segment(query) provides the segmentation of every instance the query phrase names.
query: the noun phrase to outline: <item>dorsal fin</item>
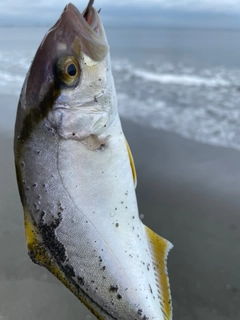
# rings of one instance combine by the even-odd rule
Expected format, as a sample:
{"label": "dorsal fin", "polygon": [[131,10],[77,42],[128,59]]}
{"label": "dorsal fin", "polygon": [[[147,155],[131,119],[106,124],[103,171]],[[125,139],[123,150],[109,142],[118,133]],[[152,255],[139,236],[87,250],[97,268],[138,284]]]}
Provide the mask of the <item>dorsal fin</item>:
{"label": "dorsal fin", "polygon": [[124,139],[126,139],[126,143],[128,154],[131,167],[132,171],[133,178],[134,182],[135,188],[137,187],[137,175],[135,167],[134,161],[130,147],[126,138]]}
{"label": "dorsal fin", "polygon": [[160,287],[160,303],[162,312],[165,320],[172,320],[172,305],[170,288],[167,270],[167,257],[170,250],[172,249],[173,245],[169,242],[152,231],[152,230],[145,226],[145,228],[147,235],[149,246],[150,251],[152,255],[153,264],[156,270],[157,280]]}

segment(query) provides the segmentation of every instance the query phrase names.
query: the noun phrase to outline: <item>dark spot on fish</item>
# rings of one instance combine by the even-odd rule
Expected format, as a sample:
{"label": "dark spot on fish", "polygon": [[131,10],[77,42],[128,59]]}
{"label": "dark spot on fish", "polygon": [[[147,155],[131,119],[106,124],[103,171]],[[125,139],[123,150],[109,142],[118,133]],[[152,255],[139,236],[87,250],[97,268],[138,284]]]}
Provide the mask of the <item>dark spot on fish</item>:
{"label": "dark spot on fish", "polygon": [[72,136],[75,136],[75,133],[72,133]]}
{"label": "dark spot on fish", "polygon": [[67,264],[68,265],[63,266],[64,274],[68,277],[75,277],[75,273],[73,268],[72,266]]}
{"label": "dark spot on fish", "polygon": [[65,248],[62,243],[58,240],[55,232],[57,228],[60,224],[62,220],[61,214],[56,218],[49,224],[44,223],[44,215],[43,213],[40,219],[38,227],[40,232],[42,236],[44,245],[48,248],[57,261],[61,262],[65,261],[67,257]]}
{"label": "dark spot on fish", "polygon": [[122,296],[119,294],[117,294],[117,298],[118,300],[122,299]]}
{"label": "dark spot on fish", "polygon": [[141,309],[139,309],[138,312],[138,313],[141,317],[143,310]]}
{"label": "dark spot on fish", "polygon": [[83,286],[85,283],[84,277],[82,277],[78,276],[77,279],[79,284]]}
{"label": "dark spot on fish", "polygon": [[109,291],[112,292],[117,292],[118,290],[118,286],[116,285],[110,285]]}
{"label": "dark spot on fish", "polygon": [[153,293],[153,292],[150,284],[149,283],[149,288],[152,295]]}

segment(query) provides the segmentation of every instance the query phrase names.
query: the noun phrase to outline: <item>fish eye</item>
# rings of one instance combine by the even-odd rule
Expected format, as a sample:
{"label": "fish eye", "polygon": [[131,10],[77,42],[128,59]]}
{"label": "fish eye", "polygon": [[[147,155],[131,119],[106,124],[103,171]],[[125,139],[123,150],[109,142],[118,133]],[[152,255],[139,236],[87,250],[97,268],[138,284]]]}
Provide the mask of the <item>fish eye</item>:
{"label": "fish eye", "polygon": [[76,76],[77,72],[77,69],[75,64],[74,63],[70,63],[72,64],[68,65],[67,70],[68,75],[72,77]]}
{"label": "fish eye", "polygon": [[59,60],[59,61],[57,64],[58,75],[61,81],[65,84],[69,86],[75,85],[79,79],[80,73],[80,67],[78,62],[76,58],[72,56],[68,56]]}

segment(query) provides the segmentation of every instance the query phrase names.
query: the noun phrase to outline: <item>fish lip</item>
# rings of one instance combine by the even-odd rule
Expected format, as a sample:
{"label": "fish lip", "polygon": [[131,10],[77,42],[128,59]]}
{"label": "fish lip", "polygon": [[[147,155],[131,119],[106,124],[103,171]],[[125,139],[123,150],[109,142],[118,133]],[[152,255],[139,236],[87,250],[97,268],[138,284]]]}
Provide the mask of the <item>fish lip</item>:
{"label": "fish lip", "polygon": [[98,22],[96,18],[98,15],[97,16],[96,11],[93,6],[94,0],[89,0],[89,2],[86,8],[83,12],[82,15],[89,25],[91,25],[95,32],[96,31],[97,33],[99,26],[97,22]]}
{"label": "fish lip", "polygon": [[101,20],[97,11],[92,5],[94,1],[90,0],[88,5],[84,10],[82,13],[71,3],[68,4],[65,8],[63,12],[65,13],[69,12],[72,16],[71,18],[77,23],[79,23],[89,30],[90,29],[95,32],[95,33],[100,35],[100,31],[101,25],[102,25]]}
{"label": "fish lip", "polygon": [[66,35],[75,33],[79,39],[81,44],[81,48],[84,54],[91,58],[92,60],[97,62],[103,60],[107,55],[109,51],[109,48],[103,25],[100,17],[96,9],[90,5],[94,2],[90,0],[89,4],[82,14],[71,2],[66,6],[59,20],[53,28],[54,29],[62,28]]}

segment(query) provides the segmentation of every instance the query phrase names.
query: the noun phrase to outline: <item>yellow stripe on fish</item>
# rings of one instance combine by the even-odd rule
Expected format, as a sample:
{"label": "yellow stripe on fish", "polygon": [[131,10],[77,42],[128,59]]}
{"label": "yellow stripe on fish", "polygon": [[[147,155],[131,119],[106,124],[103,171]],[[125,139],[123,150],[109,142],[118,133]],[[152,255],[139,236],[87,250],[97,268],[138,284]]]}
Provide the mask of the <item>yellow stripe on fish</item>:
{"label": "yellow stripe on fish", "polygon": [[137,175],[135,167],[135,165],[131,150],[127,140],[126,138],[126,144],[129,157],[129,159],[131,167],[133,178],[135,189],[137,186]]}

